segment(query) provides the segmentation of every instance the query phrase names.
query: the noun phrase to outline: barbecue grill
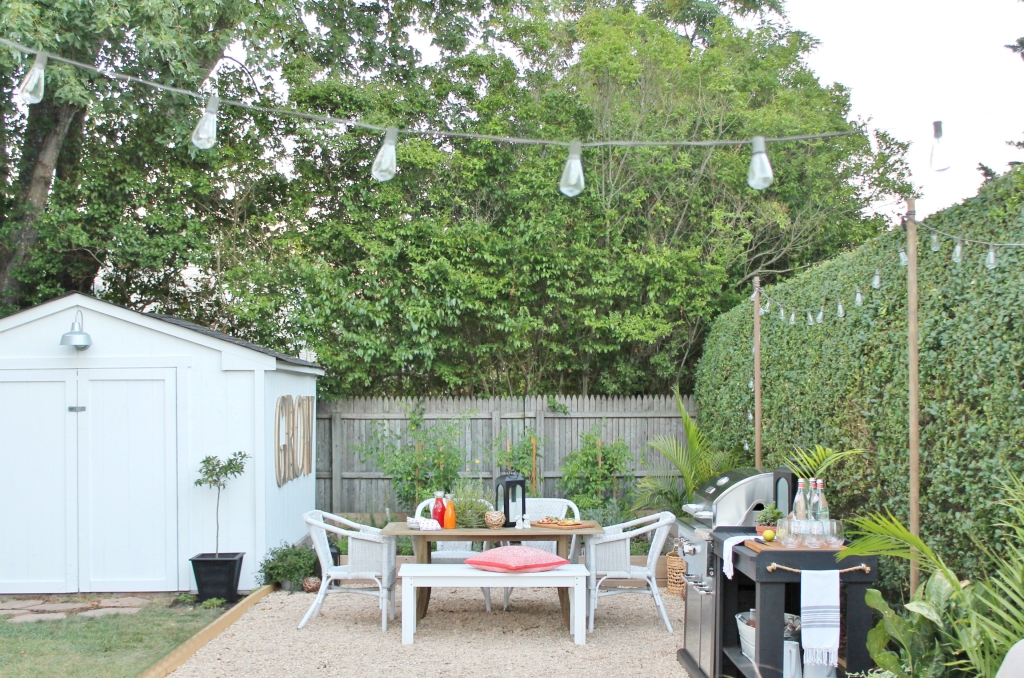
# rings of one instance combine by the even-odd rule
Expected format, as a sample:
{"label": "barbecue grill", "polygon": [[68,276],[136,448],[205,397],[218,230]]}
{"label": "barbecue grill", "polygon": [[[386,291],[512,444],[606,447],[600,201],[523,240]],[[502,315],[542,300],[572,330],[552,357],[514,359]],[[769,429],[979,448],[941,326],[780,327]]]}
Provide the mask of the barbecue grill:
{"label": "barbecue grill", "polygon": [[678,554],[686,560],[686,607],[684,627],[684,646],[678,656],[692,678],[714,678],[717,674],[716,630],[718,623],[715,577],[720,559],[713,555],[712,529],[724,526],[753,528],[758,514],[768,503],[775,501],[784,514],[789,512],[793,485],[792,474],[785,469],[772,473],[762,473],[750,467],[732,470],[710,479],[694,493],[693,503],[683,505],[676,527],[679,539]]}

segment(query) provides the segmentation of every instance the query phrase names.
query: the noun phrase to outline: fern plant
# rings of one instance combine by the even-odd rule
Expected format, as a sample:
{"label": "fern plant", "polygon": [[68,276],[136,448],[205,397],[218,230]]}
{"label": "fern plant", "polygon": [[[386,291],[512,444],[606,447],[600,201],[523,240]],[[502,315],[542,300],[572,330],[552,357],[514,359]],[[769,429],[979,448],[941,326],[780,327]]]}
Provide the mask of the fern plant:
{"label": "fern plant", "polygon": [[650,474],[642,478],[637,484],[637,496],[633,510],[663,510],[678,512],[681,506],[691,501],[694,491],[708,479],[732,468],[738,463],[739,456],[737,452],[724,452],[715,450],[708,439],[687,412],[677,388],[674,396],[684,429],[684,440],[669,436],[659,436],[649,441],[648,445],[662,453],[662,464],[651,466]]}
{"label": "fern plant", "polygon": [[784,463],[798,478],[823,478],[827,470],[843,459],[851,456],[863,454],[864,450],[854,449],[841,452],[837,452],[832,449],[820,445],[816,445],[805,450],[798,448],[794,450],[792,454]]}

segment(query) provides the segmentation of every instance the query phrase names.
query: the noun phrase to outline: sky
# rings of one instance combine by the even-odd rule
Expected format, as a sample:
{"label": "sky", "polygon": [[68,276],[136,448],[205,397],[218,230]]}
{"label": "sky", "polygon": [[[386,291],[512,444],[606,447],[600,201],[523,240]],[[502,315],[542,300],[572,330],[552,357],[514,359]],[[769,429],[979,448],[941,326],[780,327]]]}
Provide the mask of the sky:
{"label": "sky", "polygon": [[[977,165],[981,162],[1000,173],[1007,171],[1009,161],[1024,161],[1024,151],[1008,146],[1006,141],[1024,140],[1024,59],[1004,47],[1024,35],[1024,3],[1013,0],[862,0],[852,3],[829,0],[786,0],[786,15],[793,29],[804,31],[821,41],[807,62],[823,83],[839,82],[851,90],[852,116],[871,120],[869,125],[890,131],[896,138],[913,143],[907,156],[915,185],[920,192],[916,207],[918,219],[975,195],[983,179]],[[943,140],[951,165],[944,173],[929,169],[932,121],[943,121]]]}

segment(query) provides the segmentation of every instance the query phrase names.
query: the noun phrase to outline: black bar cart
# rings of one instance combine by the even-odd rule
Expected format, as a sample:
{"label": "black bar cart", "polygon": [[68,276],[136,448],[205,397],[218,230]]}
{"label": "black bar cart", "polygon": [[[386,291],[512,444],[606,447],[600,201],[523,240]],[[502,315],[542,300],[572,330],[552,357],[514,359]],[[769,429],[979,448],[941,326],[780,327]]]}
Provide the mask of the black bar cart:
{"label": "black bar cart", "polygon": [[[865,592],[877,578],[877,557],[851,558],[837,563],[834,549],[767,549],[757,552],[741,543],[733,547],[734,577],[728,580],[722,572],[723,542],[731,536],[748,535],[754,540],[757,532],[747,527],[717,527],[711,532],[710,551],[717,564],[714,570],[714,587],[716,607],[712,675],[700,670],[699,663],[683,648],[679,653],[680,661],[692,677],[718,678],[725,676],[743,676],[747,678],[783,678],[785,613],[800,614],[800,573],[804,570],[840,570],[841,594],[845,594],[845,612],[841,629],[845,636],[846,672],[866,671],[874,666],[866,648],[867,634],[872,625],[872,614],[865,602]],[[736,614],[751,609],[756,609],[754,662],[741,652]]]}

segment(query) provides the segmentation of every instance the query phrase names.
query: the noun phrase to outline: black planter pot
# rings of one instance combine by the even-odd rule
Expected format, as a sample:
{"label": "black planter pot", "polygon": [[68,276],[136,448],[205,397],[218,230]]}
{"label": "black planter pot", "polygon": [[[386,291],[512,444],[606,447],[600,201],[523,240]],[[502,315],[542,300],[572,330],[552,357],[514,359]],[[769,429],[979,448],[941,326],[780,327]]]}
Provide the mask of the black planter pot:
{"label": "black planter pot", "polygon": [[199,602],[212,598],[221,598],[230,603],[238,601],[238,587],[244,553],[239,553],[221,553],[219,557],[211,553],[202,553],[190,559],[193,569],[197,585]]}

